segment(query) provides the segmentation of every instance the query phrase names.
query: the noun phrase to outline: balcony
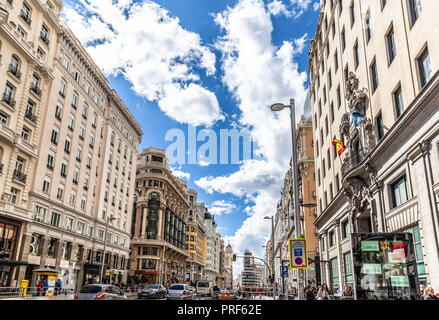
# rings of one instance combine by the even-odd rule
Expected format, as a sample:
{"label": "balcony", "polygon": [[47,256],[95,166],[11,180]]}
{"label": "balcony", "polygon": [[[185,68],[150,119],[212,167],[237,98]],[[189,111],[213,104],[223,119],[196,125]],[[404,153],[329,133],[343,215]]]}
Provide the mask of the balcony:
{"label": "balcony", "polygon": [[13,100],[12,95],[8,94],[10,95],[4,93],[2,97],[2,102],[4,102],[12,108],[15,109],[15,106],[16,102],[17,101]]}
{"label": "balcony", "polygon": [[344,176],[350,171],[358,165],[364,160],[364,154],[362,150],[360,150],[356,152],[353,152],[353,155],[345,160],[341,168],[342,176]]}
{"label": "balcony", "polygon": [[29,120],[34,123],[36,123],[36,118],[35,113],[34,115],[31,111],[27,111],[25,115],[25,118]]}
{"label": "balcony", "polygon": [[36,95],[40,97],[41,95],[41,89],[39,88],[38,87],[35,83],[31,83],[30,90],[31,91],[36,94]]}
{"label": "balcony", "polygon": [[15,76],[17,79],[21,79],[21,77],[22,73],[19,71],[17,66],[12,64],[13,63],[10,63],[8,68],[8,72]]}
{"label": "balcony", "polygon": [[15,169],[12,177],[15,180],[25,184],[26,182],[26,180],[27,176],[20,171],[16,170]]}

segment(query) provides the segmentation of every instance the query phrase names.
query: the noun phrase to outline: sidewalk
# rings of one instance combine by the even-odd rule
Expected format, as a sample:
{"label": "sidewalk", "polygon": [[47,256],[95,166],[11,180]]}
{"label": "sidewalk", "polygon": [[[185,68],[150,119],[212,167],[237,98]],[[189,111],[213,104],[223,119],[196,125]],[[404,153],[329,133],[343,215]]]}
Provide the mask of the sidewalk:
{"label": "sidewalk", "polygon": [[73,300],[74,298],[74,294],[69,294],[67,295],[47,296],[32,296],[22,297],[18,296],[10,297],[0,297],[0,300]]}

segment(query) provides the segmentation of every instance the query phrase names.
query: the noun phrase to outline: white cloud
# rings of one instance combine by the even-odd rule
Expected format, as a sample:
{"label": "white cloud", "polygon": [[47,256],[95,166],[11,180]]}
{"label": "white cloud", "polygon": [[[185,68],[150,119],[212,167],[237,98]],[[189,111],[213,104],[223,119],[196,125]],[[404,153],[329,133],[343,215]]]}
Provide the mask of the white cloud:
{"label": "white cloud", "polygon": [[320,3],[319,2],[315,2],[313,5],[313,9],[314,11],[318,11],[320,8]]}
{"label": "white cloud", "polygon": [[280,0],[273,0],[271,3],[267,4],[267,9],[270,14],[274,16],[284,15],[288,18],[292,17],[296,19],[300,17],[304,12],[308,10],[309,6],[312,2],[312,0],[291,0],[286,4]]}
{"label": "white cloud", "polygon": [[214,202],[209,206],[209,212],[215,215],[216,216],[220,216],[224,214],[229,214],[234,210],[237,208],[233,203],[228,201],[223,200],[219,200]]}
{"label": "white cloud", "polygon": [[[273,28],[269,14],[261,0],[242,0],[235,6],[217,15],[215,20],[225,34],[217,42],[217,48],[222,54],[223,81],[238,103],[241,113],[239,120],[240,125],[252,128],[251,133],[258,148],[255,152],[261,155],[260,160],[245,161],[237,172],[224,176],[202,178],[194,182],[209,193],[230,193],[248,200],[248,207],[244,210],[249,216],[233,236],[226,238],[231,244],[235,252],[243,253],[245,249],[251,250],[256,257],[263,258],[265,251],[261,246],[265,244],[271,231],[271,226],[268,220],[264,220],[264,216],[274,215],[285,173],[288,169],[291,150],[290,121],[288,110],[275,115],[268,107],[275,102],[289,103],[289,98],[294,97],[296,102],[296,120],[302,113],[306,94],[305,85],[307,77],[305,72],[299,72],[297,63],[294,62],[295,55],[303,51],[304,36],[293,43],[285,41],[280,47],[273,46],[271,36]],[[236,273],[242,270],[242,264],[237,263]],[[307,1],[301,1],[301,5],[305,6]]]}
{"label": "white cloud", "polygon": [[216,96],[199,83],[200,76],[194,71],[194,65],[205,70],[206,75],[213,75],[215,71],[215,56],[208,47],[204,46],[200,37],[197,33],[186,30],[181,26],[178,18],[170,16],[168,11],[152,1],[134,2],[130,0],[125,0],[115,3],[111,0],[80,0],[81,4],[74,7],[65,6],[63,15],[68,24],[93,58],[106,75],[114,75],[121,74],[130,81],[135,92],[151,101],[157,101],[161,109],[170,117],[181,123],[189,123],[195,125],[210,125],[219,120],[223,119]]}
{"label": "white cloud", "polygon": [[282,2],[278,0],[274,0],[274,1],[268,4],[267,7],[269,13],[275,16],[277,16],[283,14],[287,17],[289,17],[293,14],[289,11],[288,11],[286,7]]}
{"label": "white cloud", "polygon": [[190,180],[191,176],[190,173],[184,172],[179,169],[181,168],[172,168],[171,166],[170,170],[174,176],[179,177],[177,178],[183,179]]}

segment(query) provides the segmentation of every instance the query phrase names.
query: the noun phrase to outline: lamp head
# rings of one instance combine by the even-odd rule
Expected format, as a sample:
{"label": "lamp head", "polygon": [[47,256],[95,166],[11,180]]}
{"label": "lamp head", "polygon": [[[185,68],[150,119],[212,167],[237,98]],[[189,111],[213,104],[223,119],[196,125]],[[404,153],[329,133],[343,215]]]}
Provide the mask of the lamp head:
{"label": "lamp head", "polygon": [[276,103],[277,104],[273,104],[271,107],[271,110],[277,112],[282,111],[286,106],[284,104],[280,103]]}

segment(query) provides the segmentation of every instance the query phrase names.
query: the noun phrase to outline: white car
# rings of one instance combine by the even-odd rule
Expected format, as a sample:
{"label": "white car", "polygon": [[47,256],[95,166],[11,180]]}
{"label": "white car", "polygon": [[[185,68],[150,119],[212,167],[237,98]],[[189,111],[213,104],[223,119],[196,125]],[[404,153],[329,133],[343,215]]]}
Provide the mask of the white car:
{"label": "white car", "polygon": [[191,300],[193,295],[192,290],[191,290],[189,285],[185,284],[172,284],[168,289],[167,299],[170,300]]}

